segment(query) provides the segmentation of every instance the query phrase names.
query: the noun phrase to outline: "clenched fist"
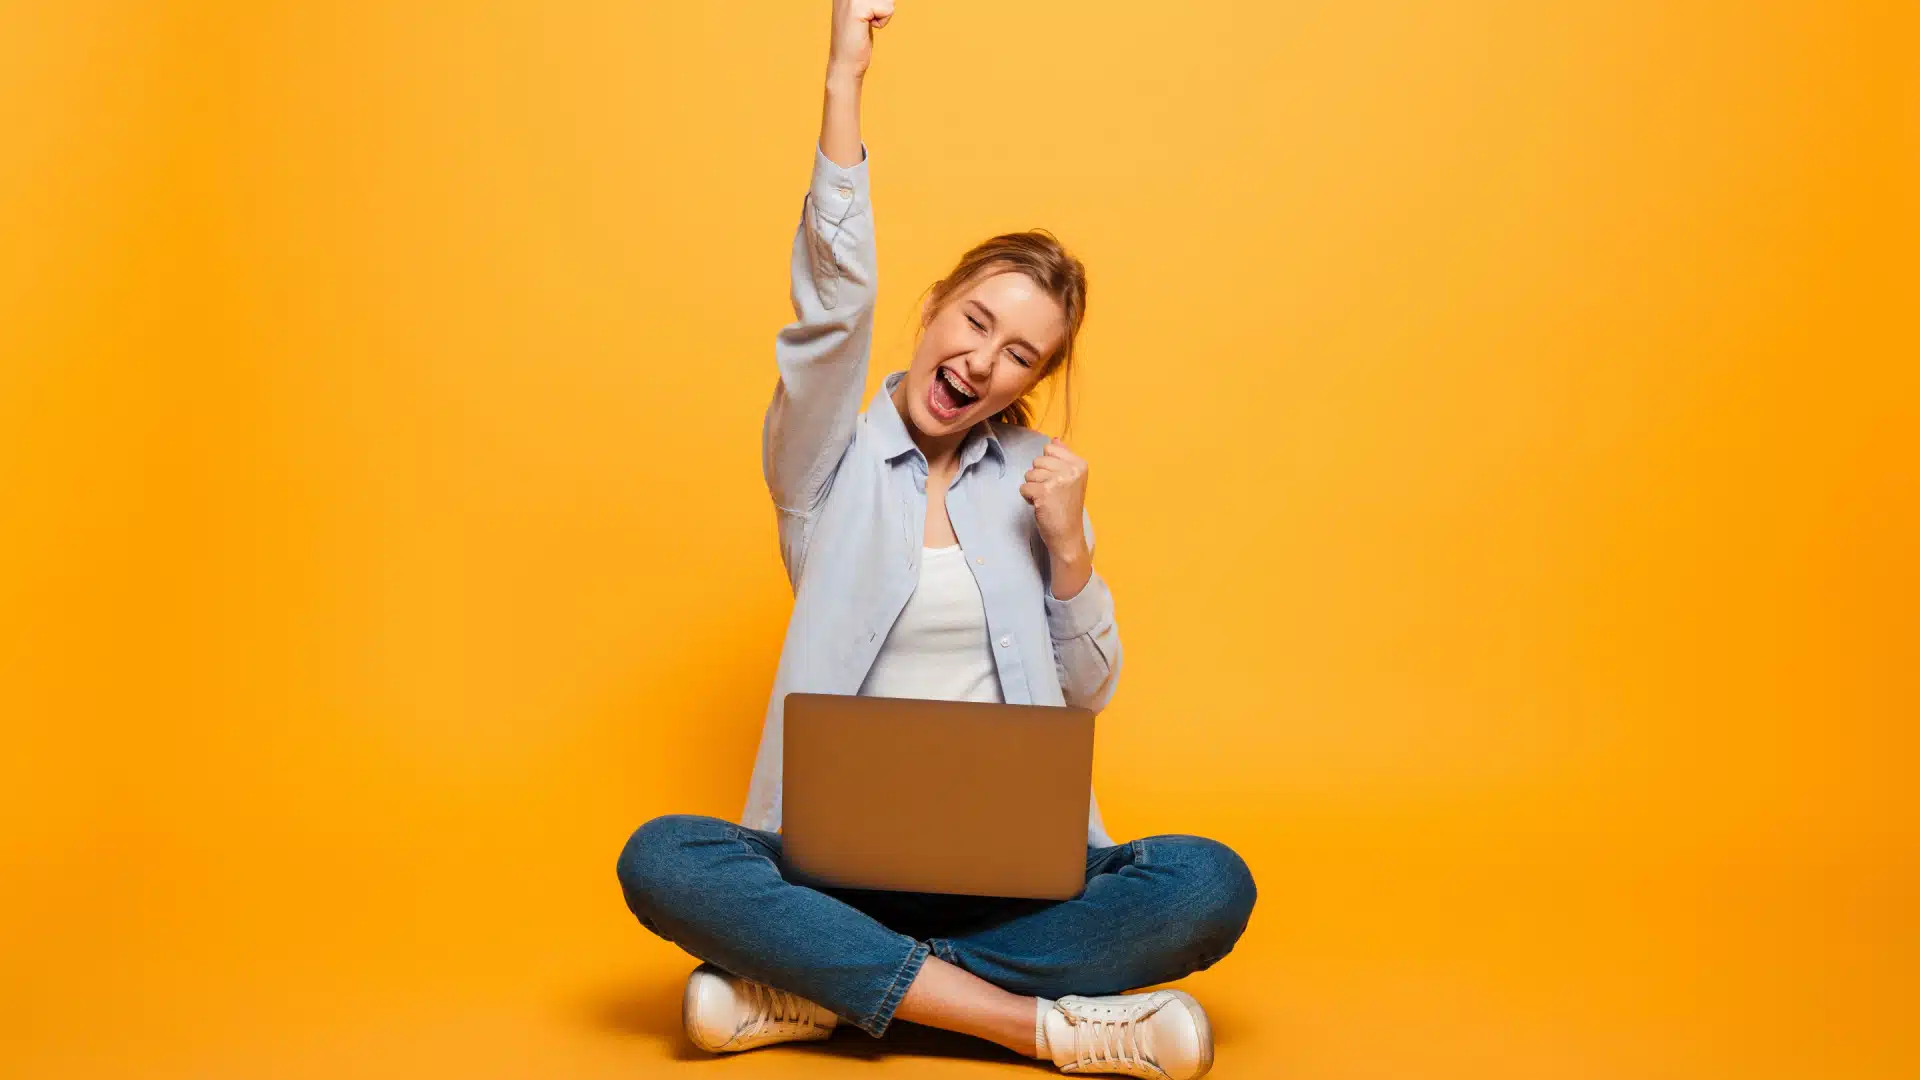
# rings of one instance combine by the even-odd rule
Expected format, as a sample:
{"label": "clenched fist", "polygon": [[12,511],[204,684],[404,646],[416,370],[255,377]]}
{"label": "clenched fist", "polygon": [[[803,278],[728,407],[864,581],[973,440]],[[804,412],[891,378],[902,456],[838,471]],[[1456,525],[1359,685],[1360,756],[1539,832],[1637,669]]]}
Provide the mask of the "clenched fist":
{"label": "clenched fist", "polygon": [[871,61],[873,41],[872,31],[884,27],[893,14],[893,0],[833,0],[832,33],[828,73],[858,80],[863,78]]}
{"label": "clenched fist", "polygon": [[1080,561],[1088,555],[1083,524],[1084,503],[1088,477],[1088,464],[1057,438],[1052,440],[1027,472],[1019,493],[1034,507],[1037,525],[1051,555],[1057,561]]}

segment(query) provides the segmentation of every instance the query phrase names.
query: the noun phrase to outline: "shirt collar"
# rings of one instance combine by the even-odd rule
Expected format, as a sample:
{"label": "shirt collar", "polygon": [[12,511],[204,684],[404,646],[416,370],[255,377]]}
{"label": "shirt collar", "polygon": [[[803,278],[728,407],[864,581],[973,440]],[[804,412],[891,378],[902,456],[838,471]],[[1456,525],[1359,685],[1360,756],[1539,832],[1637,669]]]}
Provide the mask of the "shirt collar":
{"label": "shirt collar", "polygon": [[[882,458],[891,463],[907,453],[919,454],[905,421],[892,401],[891,393],[907,372],[897,371],[886,376],[868,404],[868,419],[878,440],[878,448]],[[964,438],[959,451],[960,467],[964,469],[976,463],[989,453],[993,454],[1003,476],[1005,469],[1005,452],[991,420],[982,420],[973,426]]]}

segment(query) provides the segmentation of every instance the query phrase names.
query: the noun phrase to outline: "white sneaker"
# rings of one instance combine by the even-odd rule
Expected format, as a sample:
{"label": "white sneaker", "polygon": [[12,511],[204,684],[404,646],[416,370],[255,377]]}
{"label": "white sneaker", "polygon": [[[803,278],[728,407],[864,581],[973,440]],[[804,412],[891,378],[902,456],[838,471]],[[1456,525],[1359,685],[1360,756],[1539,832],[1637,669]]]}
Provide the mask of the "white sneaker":
{"label": "white sneaker", "polygon": [[1039,1018],[1053,1062],[1065,1073],[1107,1073],[1154,1080],[1193,1080],[1210,1070],[1213,1054],[1210,1026],[1204,1010],[1192,995],[1180,990],[1160,990],[1143,993],[1095,997],[1068,995],[1053,1002]]}
{"label": "white sneaker", "polygon": [[798,996],[703,964],[689,974],[683,997],[683,1023],[690,1040],[701,1049],[716,1053],[741,1051],[781,1042],[827,1039],[840,1021],[833,1012]]}

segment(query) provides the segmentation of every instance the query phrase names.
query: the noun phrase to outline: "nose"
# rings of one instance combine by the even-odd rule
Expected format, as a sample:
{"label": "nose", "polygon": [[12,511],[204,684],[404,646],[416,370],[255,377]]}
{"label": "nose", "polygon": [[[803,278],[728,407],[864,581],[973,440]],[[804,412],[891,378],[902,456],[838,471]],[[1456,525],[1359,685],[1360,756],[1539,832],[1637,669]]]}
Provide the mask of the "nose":
{"label": "nose", "polygon": [[984,350],[976,350],[968,355],[966,363],[968,377],[976,384],[976,388],[984,388],[984,384],[990,379],[996,359],[997,353]]}

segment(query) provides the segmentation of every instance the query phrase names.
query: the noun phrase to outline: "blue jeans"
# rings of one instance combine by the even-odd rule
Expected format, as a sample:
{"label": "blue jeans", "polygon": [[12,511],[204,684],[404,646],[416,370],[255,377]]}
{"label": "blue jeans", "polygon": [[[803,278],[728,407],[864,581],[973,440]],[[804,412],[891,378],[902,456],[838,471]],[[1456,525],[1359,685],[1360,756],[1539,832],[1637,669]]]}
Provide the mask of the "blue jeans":
{"label": "blue jeans", "polygon": [[788,881],[782,865],[782,836],[702,815],[664,815],[635,830],[617,861],[626,902],[643,926],[709,964],[806,998],[879,1038],[930,952],[1012,993],[1057,998],[1068,994],[1105,995],[1166,982],[1209,967],[1228,953],[1247,926],[1256,898],[1255,883],[1244,861],[1223,843],[1188,834],[1152,836],[1110,847],[1088,847],[1085,890],[1077,898],[1060,901],[809,887]]}

